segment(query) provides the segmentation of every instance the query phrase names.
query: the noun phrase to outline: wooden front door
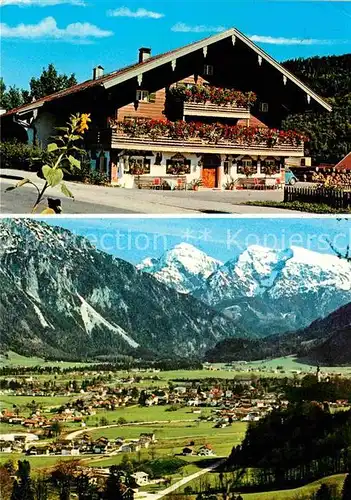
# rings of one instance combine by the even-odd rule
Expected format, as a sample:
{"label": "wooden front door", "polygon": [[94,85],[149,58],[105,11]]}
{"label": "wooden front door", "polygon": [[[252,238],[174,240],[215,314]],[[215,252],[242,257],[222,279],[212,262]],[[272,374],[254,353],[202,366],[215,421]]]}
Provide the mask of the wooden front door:
{"label": "wooden front door", "polygon": [[217,184],[217,169],[214,167],[208,167],[204,166],[202,170],[202,178],[203,186],[209,188],[215,188]]}

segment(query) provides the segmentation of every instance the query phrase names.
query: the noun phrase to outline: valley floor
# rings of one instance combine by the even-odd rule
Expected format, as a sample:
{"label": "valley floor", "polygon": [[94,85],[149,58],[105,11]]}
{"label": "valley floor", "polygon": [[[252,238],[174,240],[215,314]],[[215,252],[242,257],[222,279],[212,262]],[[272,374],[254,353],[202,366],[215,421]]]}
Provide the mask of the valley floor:
{"label": "valley floor", "polygon": [[[111,442],[113,446],[104,453],[81,452],[79,456],[45,455],[27,455],[23,453],[0,453],[0,463],[25,459],[29,461],[34,475],[49,471],[62,461],[78,460],[83,467],[107,469],[113,465],[119,465],[127,454],[118,451],[114,444],[118,438],[123,438],[125,443],[137,442],[141,435],[155,435],[156,441],[149,446],[127,453],[128,458],[136,464],[169,463],[176,462],[177,466],[160,476],[170,478],[171,482],[167,487],[162,483],[151,483],[141,488],[138,494],[140,500],[155,500],[168,495],[174,499],[177,495],[184,495],[184,487],[187,500],[194,500],[204,484],[219,485],[219,475],[215,468],[244,438],[247,427],[247,421],[235,421],[223,427],[216,426],[216,409],[210,406],[195,408],[186,404],[141,406],[137,402],[112,409],[97,408],[94,414],[84,416],[84,428],[81,422],[63,421],[59,437],[42,436],[36,444],[50,446],[56,441],[67,444],[73,439],[78,443],[83,436],[86,441],[97,442],[101,439]],[[247,379],[251,377],[278,379],[285,377],[299,377],[315,373],[315,367],[299,363],[292,357],[264,360],[251,363],[235,363],[231,366],[222,364],[214,364],[202,370],[147,371],[138,373],[139,377],[132,371],[115,371],[105,384],[105,388],[121,386],[127,390],[134,387],[141,391],[146,389],[153,390],[175,386],[205,384],[220,384],[222,379],[231,380]],[[89,393],[70,393],[46,396],[31,394],[25,395],[0,393],[1,410],[13,411],[15,407],[26,419],[31,415],[33,406],[39,407],[42,415],[48,418],[57,411],[60,406],[81,398],[90,398]],[[97,376],[93,371],[91,375],[77,370],[84,364],[70,363],[45,362],[39,358],[26,358],[10,352],[8,358],[1,361],[15,371],[22,366],[28,366],[30,371],[23,378],[33,377],[38,386],[43,387],[53,377],[48,373],[37,373],[33,367],[38,365],[49,367],[61,366],[69,371],[55,374],[55,383],[62,387],[74,379],[79,387],[84,378]],[[283,491],[243,494],[244,500],[292,500],[308,498],[323,482],[334,484],[339,488],[344,478],[343,474],[317,481],[301,488]],[[43,433],[39,428],[28,429],[21,426],[3,422],[0,429],[3,434],[20,432]],[[346,377],[351,377],[351,367],[329,367],[321,370],[330,373],[339,373]],[[198,456],[199,450],[207,445],[214,451],[212,456]],[[183,450],[191,445],[193,455],[184,455]],[[87,371],[90,364],[85,364]]]}

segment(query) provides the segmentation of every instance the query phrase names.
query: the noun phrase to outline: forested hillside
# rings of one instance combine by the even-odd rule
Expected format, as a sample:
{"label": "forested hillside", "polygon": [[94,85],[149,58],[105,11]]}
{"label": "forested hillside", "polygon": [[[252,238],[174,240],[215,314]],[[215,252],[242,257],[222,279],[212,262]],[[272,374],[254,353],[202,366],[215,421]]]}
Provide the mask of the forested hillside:
{"label": "forested hillside", "polygon": [[312,57],[313,58],[288,60],[282,64],[324,98],[333,106],[333,112],[296,114],[289,116],[282,125],[287,129],[294,129],[306,134],[311,139],[308,145],[309,153],[315,164],[326,162],[335,163],[341,160],[351,149],[351,53],[340,56]]}

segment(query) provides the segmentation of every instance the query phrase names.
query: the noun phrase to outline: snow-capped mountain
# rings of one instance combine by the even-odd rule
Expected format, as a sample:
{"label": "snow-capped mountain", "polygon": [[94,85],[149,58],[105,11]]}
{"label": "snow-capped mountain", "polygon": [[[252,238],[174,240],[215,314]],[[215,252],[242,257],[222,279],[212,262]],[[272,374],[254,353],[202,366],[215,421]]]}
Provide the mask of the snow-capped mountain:
{"label": "snow-capped mountain", "polygon": [[258,246],[250,246],[237,258],[226,263],[215,273],[209,277],[204,286],[197,290],[193,295],[235,319],[240,326],[250,332],[261,336],[297,330],[305,327],[318,318],[324,317],[351,300],[351,264],[333,255],[320,253],[294,246],[284,250],[274,250]]}
{"label": "snow-capped mountain", "polygon": [[101,354],[128,353],[147,349],[164,355],[199,355],[219,340],[240,333],[230,320],[193,297],[183,295],[167,287],[148,274],[137,270],[134,265],[95,249],[89,241],[66,230],[29,219],[9,219],[0,221],[0,345],[6,349],[10,348],[22,354],[36,354],[56,356],[88,356]]}
{"label": "snow-capped mountain", "polygon": [[177,245],[172,249],[165,252],[159,259],[153,258],[147,258],[137,265],[138,269],[151,274],[161,282],[175,289],[181,293],[189,293],[202,286],[206,279],[222,265],[221,262],[211,257],[191,244],[186,243],[182,243]]}
{"label": "snow-capped mountain", "polygon": [[[147,268],[159,280],[179,290],[188,291],[194,296],[215,308],[234,320],[241,328],[256,336],[261,336],[295,330],[308,326],[312,321],[325,316],[351,300],[351,264],[331,254],[323,254],[295,246],[282,250],[276,250],[256,245],[249,247],[234,259],[220,266],[216,260],[213,272],[207,266],[208,276],[198,274],[190,287],[188,279],[189,272],[171,258],[169,265],[167,258],[173,254],[172,250],[166,253],[159,261],[154,259]],[[192,246],[190,253],[195,259],[197,255]],[[207,262],[207,258],[202,255],[201,262]],[[166,256],[167,266],[161,260]]]}

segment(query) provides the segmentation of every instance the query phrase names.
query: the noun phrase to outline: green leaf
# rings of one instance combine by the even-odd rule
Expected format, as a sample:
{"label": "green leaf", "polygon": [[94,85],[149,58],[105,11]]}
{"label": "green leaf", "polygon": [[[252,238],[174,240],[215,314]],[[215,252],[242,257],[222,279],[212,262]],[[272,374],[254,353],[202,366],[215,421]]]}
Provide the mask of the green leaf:
{"label": "green leaf", "polygon": [[61,186],[61,191],[64,195],[73,199],[74,199],[74,196],[64,183],[62,181]]}
{"label": "green leaf", "polygon": [[44,165],[42,168],[42,172],[44,176],[45,179],[47,179],[47,175],[50,173],[51,169],[52,168],[48,165]]}
{"label": "green leaf", "polygon": [[11,191],[24,185],[30,182],[31,181],[27,178],[24,178],[19,181],[13,186],[11,186],[5,189],[5,192]]}
{"label": "green leaf", "polygon": [[71,166],[79,169],[81,168],[81,162],[75,158],[71,155],[68,157],[69,163],[70,161]]}
{"label": "green leaf", "polygon": [[62,181],[63,177],[63,173],[61,169],[57,168],[52,168],[47,165],[46,165],[42,167],[43,174],[45,178],[49,185],[49,186],[54,187],[60,183]]}
{"label": "green leaf", "polygon": [[56,143],[50,143],[49,145],[48,143],[47,150],[48,152],[52,152],[58,149],[58,147]]}
{"label": "green leaf", "polygon": [[19,181],[16,185],[16,187],[20,187],[30,182],[31,181],[27,178],[23,178],[23,179]]}

